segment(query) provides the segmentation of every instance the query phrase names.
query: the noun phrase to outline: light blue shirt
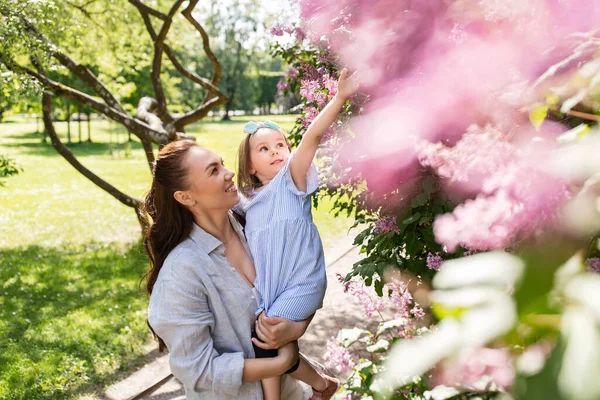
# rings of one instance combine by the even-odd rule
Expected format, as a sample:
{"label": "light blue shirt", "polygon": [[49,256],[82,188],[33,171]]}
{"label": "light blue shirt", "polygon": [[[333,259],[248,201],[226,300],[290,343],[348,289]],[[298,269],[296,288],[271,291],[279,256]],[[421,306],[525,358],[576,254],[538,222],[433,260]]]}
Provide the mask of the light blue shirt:
{"label": "light blue shirt", "polygon": [[310,195],[318,188],[318,175],[315,165],[311,164],[306,176],[307,192],[299,191],[292,179],[289,167],[293,152],[278,174],[260,191],[255,193],[251,198],[243,199],[240,205],[246,214],[246,236],[256,268],[256,278],[255,285],[263,298],[257,313],[265,309],[268,316],[278,316],[297,321],[306,319],[322,306],[327,283],[323,247],[318,231],[312,220]]}
{"label": "light blue shirt", "polygon": [[[263,396],[260,381],[242,383],[244,359],[254,357],[251,335],[257,304],[256,294],[230,263],[225,255],[223,243],[194,224],[190,236],[175,248],[166,258],[153,289],[148,310],[148,321],[158,336],[164,340],[170,353],[169,360],[172,374],[184,384],[187,400],[231,400],[235,399],[262,400]],[[311,393],[310,387],[286,375],[282,379],[282,400],[303,400],[309,398]],[[242,233],[242,227],[231,217],[231,223],[248,252],[248,248]]]}

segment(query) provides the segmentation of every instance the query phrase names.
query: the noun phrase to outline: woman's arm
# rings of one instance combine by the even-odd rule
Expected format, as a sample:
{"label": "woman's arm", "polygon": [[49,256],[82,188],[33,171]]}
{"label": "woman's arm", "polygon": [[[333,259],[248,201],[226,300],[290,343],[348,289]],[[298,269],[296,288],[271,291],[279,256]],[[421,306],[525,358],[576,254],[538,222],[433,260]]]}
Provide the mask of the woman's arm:
{"label": "woman's arm", "polygon": [[314,314],[305,320],[299,321],[293,321],[280,317],[268,317],[263,311],[256,322],[255,328],[258,336],[263,342],[258,341],[254,338],[252,339],[255,345],[264,349],[277,349],[291,342],[298,340],[305,332],[313,318]]}
{"label": "woman's arm", "polygon": [[358,79],[355,73],[351,77],[347,77],[348,70],[345,67],[340,74],[338,82],[338,90],[335,96],[310,124],[301,141],[290,163],[290,173],[294,183],[298,189],[303,192],[306,191],[306,174],[315,156],[321,137],[336,119],[343,106],[344,102],[358,90]]}
{"label": "woman's arm", "polygon": [[270,360],[245,360],[243,352],[219,353],[214,348],[211,332],[214,332],[215,317],[208,305],[208,299],[204,286],[197,281],[176,279],[172,277],[163,277],[155,286],[151,296],[148,319],[156,334],[164,340],[170,352],[170,365],[173,373],[186,387],[212,391],[226,396],[237,397],[242,383],[282,374],[294,364],[296,358],[287,351]]}

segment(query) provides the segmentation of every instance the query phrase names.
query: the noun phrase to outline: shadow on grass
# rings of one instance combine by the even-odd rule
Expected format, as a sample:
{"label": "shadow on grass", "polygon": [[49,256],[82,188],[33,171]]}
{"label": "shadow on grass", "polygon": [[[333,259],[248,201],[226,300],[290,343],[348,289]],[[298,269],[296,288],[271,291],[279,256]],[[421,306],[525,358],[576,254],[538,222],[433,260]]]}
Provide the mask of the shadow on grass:
{"label": "shadow on grass", "polygon": [[[74,141],[70,144],[67,143],[65,138],[61,137],[61,141],[77,156],[105,155],[109,155],[113,152],[117,152],[124,153],[126,148],[129,147],[131,151],[142,149],[141,143],[135,139],[130,142],[109,143],[105,142],[89,142],[85,140],[80,143],[78,141]],[[60,156],[51,143],[49,138],[43,143],[41,134],[34,133],[27,133],[11,135],[6,135],[6,139],[12,139],[19,140],[19,142],[9,143],[3,143],[3,147],[18,147],[20,151],[25,152],[31,155],[44,156]],[[37,139],[33,143],[31,139]]]}
{"label": "shadow on grass", "polygon": [[149,333],[145,323],[147,297],[138,284],[147,264],[142,247],[139,243],[127,249],[120,250],[100,245],[83,248],[57,249],[32,246],[25,248],[0,250],[2,265],[0,272],[0,398],[10,400],[53,399],[71,399],[74,394],[97,391],[99,385],[104,385],[122,377],[124,372],[145,362],[149,356],[144,355],[144,344],[148,342]]}

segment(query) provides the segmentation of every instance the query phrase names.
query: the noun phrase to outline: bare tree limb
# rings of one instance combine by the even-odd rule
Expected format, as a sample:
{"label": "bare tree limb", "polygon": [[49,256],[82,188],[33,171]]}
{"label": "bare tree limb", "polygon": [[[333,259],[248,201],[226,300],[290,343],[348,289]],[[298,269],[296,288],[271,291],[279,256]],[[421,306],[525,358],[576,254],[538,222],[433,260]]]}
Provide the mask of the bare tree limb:
{"label": "bare tree limb", "polygon": [[141,139],[141,142],[148,161],[149,169],[150,167],[150,172],[152,173],[155,158],[153,146],[151,141],[147,139]]}
{"label": "bare tree limb", "polygon": [[208,113],[210,111],[216,107],[223,104],[227,101],[227,98],[222,98],[214,97],[209,100],[205,102],[198,108],[185,114],[176,120],[174,123],[176,127],[181,126],[185,126],[189,124],[199,120],[205,117]]}
{"label": "bare tree limb", "polygon": [[217,58],[210,48],[209,38],[206,32],[199,22],[193,17],[192,12],[199,0],[191,0],[186,8],[181,12],[184,16],[195,28],[200,34],[202,38],[204,50],[212,64],[214,69],[213,74],[211,81],[212,81],[213,85],[217,86],[219,82],[221,75],[221,66]]}
{"label": "bare tree limb", "polygon": [[168,19],[168,16],[161,12],[143,4],[140,0],[129,0],[129,2],[137,8],[142,12],[142,11],[146,13],[154,16],[164,21]]}
{"label": "bare tree limb", "polygon": [[79,172],[99,187],[108,193],[123,204],[136,209],[140,203],[137,199],[130,197],[96,175],[80,163],[75,156],[60,140],[54,128],[52,120],[52,98],[50,94],[44,93],[42,97],[43,115],[44,124],[46,131],[51,138],[52,144],[59,154],[60,154]]}
{"label": "bare tree limb", "polygon": [[155,51],[152,65],[151,78],[155,93],[157,104],[156,115],[166,124],[166,128],[169,134],[173,134],[175,133],[168,130],[175,125],[170,124],[174,121],[167,109],[166,100],[160,76],[161,72],[163,49],[163,43],[172,24],[172,19],[184,0],[176,0],[169,12],[154,42],[154,47]]}
{"label": "bare tree limb", "polygon": [[[212,82],[189,71],[178,61],[172,49],[165,43],[163,43],[163,48],[169,59],[177,70],[185,77],[199,85],[208,91],[212,92],[216,97],[226,97]],[[148,31],[154,42],[158,38],[150,21],[149,14],[141,9],[139,9]]]}
{"label": "bare tree limb", "polygon": [[[4,61],[5,65],[11,70],[29,75],[39,81],[46,88],[59,96],[65,97],[86,105],[91,108],[124,125],[141,139],[145,138],[159,144],[167,144],[169,140],[167,135],[163,132],[157,131],[141,121],[133,118],[103,103],[84,93],[52,80],[45,76],[27,68],[11,62]],[[5,60],[7,59],[0,52],[0,59]],[[187,134],[180,137],[190,138]]]}
{"label": "bare tree limb", "polygon": [[[218,89],[217,84],[221,74],[221,67],[210,47],[207,34],[200,24],[191,16],[194,25],[203,38],[204,49],[213,64],[215,71],[211,82],[185,69],[177,59],[172,50],[164,41],[165,32],[161,40],[161,34],[156,34],[149,17],[149,12],[145,9],[137,5],[134,0],[128,0],[137,7],[143,18],[148,32],[155,43],[155,61],[160,60],[156,55],[162,49],[179,72],[185,77],[196,83],[207,90],[207,95],[201,105],[196,109],[187,113],[166,125],[166,131],[170,134],[175,131],[183,131],[185,126],[198,120],[206,116],[208,112],[218,106],[227,102],[227,97]],[[147,104],[142,104],[141,100],[138,106],[138,116],[152,126],[156,126],[156,120],[146,111],[150,110]],[[163,122],[165,122],[160,116],[160,99],[157,99],[156,109],[156,113]],[[191,13],[197,2],[195,1],[192,8],[188,7],[183,13],[187,11]],[[169,14],[168,22],[172,21],[172,13],[175,9],[176,4]],[[165,31],[166,21],[161,30],[161,33]],[[157,69],[153,63],[153,72]],[[156,44],[161,44],[159,49]],[[216,97],[216,101],[212,100]],[[158,82],[160,85],[160,78]]]}
{"label": "bare tree limb", "polygon": [[164,47],[165,52],[176,69],[185,77],[190,80],[199,85],[208,91],[212,93],[217,97],[221,97],[226,98],[226,97],[212,82],[189,71],[184,68],[181,64],[176,58],[172,50],[169,46],[165,44]]}

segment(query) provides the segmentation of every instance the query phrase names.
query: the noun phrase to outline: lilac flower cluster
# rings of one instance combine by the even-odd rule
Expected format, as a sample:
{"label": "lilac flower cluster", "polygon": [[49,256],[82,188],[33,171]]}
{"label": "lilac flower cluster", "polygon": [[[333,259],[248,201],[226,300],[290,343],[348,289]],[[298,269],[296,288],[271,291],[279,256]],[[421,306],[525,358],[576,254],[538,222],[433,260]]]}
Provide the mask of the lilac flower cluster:
{"label": "lilac flower cluster", "polygon": [[591,257],[586,260],[587,267],[587,271],[595,273],[600,273],[600,258],[598,257]]}
{"label": "lilac flower cluster", "polygon": [[382,216],[375,224],[374,232],[377,233],[394,232],[398,233],[400,232],[397,224],[397,220],[396,216]]}
{"label": "lilac flower cluster", "polygon": [[350,371],[355,365],[354,359],[350,352],[333,337],[327,341],[326,351],[323,357],[324,362],[329,366],[337,370],[337,372],[342,373]]}
{"label": "lilac flower cluster", "polygon": [[443,261],[442,257],[438,254],[440,253],[435,253],[435,255],[430,252],[429,252],[427,256],[427,267],[431,270],[438,271],[440,268],[441,264]]}
{"label": "lilac flower cluster", "polygon": [[531,160],[536,154],[526,149],[518,149],[516,144],[510,142],[497,130],[489,126],[482,128],[472,126],[455,146],[450,148],[440,144],[424,144],[420,146],[419,159],[423,166],[431,167],[441,176],[453,182],[463,183],[468,192],[474,190],[480,194],[456,207],[452,213],[439,216],[434,223],[434,232],[437,240],[446,246],[449,251],[453,251],[459,246],[467,247],[473,250],[484,250],[505,248],[515,243],[518,239],[532,234],[538,229],[553,220],[559,209],[570,196],[565,184],[542,170],[533,167]]}

